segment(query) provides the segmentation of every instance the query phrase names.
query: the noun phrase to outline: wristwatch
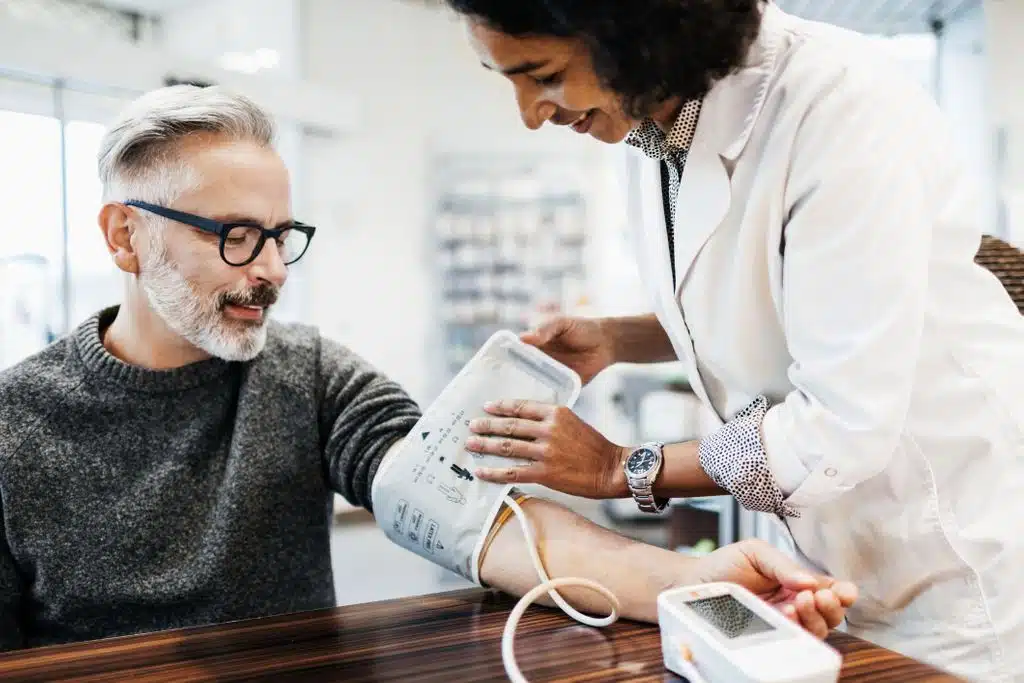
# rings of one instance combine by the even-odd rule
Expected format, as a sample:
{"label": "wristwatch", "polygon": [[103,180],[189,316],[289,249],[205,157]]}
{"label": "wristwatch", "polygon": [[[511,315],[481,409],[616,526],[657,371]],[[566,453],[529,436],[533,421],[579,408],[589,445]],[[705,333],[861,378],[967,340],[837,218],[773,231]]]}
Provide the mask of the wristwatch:
{"label": "wristwatch", "polygon": [[640,445],[630,453],[624,464],[624,469],[628,488],[641,511],[648,513],[659,513],[664,510],[668,503],[668,499],[655,496],[653,492],[654,483],[662,467],[663,461],[663,450],[664,444],[657,442],[649,442]]}

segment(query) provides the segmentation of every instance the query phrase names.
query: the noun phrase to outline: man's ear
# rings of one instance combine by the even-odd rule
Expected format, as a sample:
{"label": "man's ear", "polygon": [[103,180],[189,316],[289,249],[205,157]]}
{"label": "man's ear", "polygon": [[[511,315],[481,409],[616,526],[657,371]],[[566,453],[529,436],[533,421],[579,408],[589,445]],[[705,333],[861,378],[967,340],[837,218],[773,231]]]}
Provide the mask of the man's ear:
{"label": "man's ear", "polygon": [[126,206],[118,203],[107,203],[100,209],[99,222],[108,250],[111,254],[117,267],[124,272],[135,275],[139,275],[139,260],[132,239],[135,229],[130,211]]}

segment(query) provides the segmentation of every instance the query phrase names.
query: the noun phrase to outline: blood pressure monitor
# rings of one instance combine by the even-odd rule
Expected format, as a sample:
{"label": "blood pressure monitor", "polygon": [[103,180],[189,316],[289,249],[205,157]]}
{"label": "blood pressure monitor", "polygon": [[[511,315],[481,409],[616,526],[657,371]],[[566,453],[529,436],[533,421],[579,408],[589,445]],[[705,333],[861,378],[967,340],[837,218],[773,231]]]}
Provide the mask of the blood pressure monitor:
{"label": "blood pressure monitor", "polygon": [[[516,460],[468,453],[464,446],[472,419],[484,416],[483,403],[499,399],[527,399],[571,407],[580,393],[580,376],[505,330],[490,338],[429,407],[408,436],[391,449],[380,465],[371,488],[376,522],[393,542],[478,584],[483,545],[502,504],[512,510],[521,525],[524,543],[541,583],[523,596],[509,616],[502,637],[502,657],[511,683],[526,683],[514,655],[514,637],[518,622],[531,603],[546,595],[572,618],[585,625],[604,628],[617,620],[621,607],[618,598],[601,584],[586,578],[549,577],[541,559],[532,525],[516,500],[508,494],[511,486],[480,481],[472,473],[478,467],[517,467]],[[708,584],[662,593],[658,602],[665,666],[697,683],[703,678],[709,683],[834,683],[838,676],[840,656],[741,587],[729,584]],[[661,463],[660,444],[644,444],[625,464],[639,502],[658,507],[650,487]],[[607,616],[597,617],[579,612],[564,600],[557,589],[570,586],[584,587],[606,598],[611,610]],[[692,663],[682,654],[684,646],[694,655]]]}
{"label": "blood pressure monitor", "polygon": [[777,610],[741,586],[725,583],[709,583],[665,591],[658,597],[658,611],[665,667],[685,677],[695,668],[708,683],[836,683],[841,667],[841,655],[808,633]]}

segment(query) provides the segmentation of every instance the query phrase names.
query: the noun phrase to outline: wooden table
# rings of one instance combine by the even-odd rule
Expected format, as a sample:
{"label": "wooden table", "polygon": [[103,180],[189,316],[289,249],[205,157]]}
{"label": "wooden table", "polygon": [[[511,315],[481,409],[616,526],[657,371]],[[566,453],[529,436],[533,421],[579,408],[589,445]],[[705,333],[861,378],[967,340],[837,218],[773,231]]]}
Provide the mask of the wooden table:
{"label": "wooden table", "polygon": [[[253,680],[292,681],[506,681],[500,653],[500,640],[506,617],[514,601],[491,591],[471,590],[196,628],[24,651],[0,655],[0,679],[6,682],[72,680],[82,682],[113,681]],[[555,610],[532,608],[520,623],[516,653],[525,676],[531,681],[680,681],[662,665],[659,632],[655,626],[623,621],[601,631],[577,625]],[[829,640],[844,654],[843,682],[903,683],[956,681],[927,666],[838,633]]]}

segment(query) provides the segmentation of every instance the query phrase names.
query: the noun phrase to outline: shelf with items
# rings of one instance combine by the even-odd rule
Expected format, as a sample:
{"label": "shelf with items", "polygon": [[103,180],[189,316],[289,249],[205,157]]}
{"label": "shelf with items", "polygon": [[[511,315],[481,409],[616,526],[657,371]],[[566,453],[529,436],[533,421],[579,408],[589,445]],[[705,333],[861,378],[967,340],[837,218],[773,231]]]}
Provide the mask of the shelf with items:
{"label": "shelf with items", "polygon": [[517,332],[530,328],[543,315],[570,311],[584,297],[586,270],[584,262],[585,236],[585,203],[581,192],[558,189],[546,190],[534,183],[533,191],[525,193],[517,186],[524,171],[515,169],[506,176],[492,168],[470,184],[453,179],[438,192],[433,229],[436,260],[438,313],[446,379],[452,377],[494,332],[505,329]]}

